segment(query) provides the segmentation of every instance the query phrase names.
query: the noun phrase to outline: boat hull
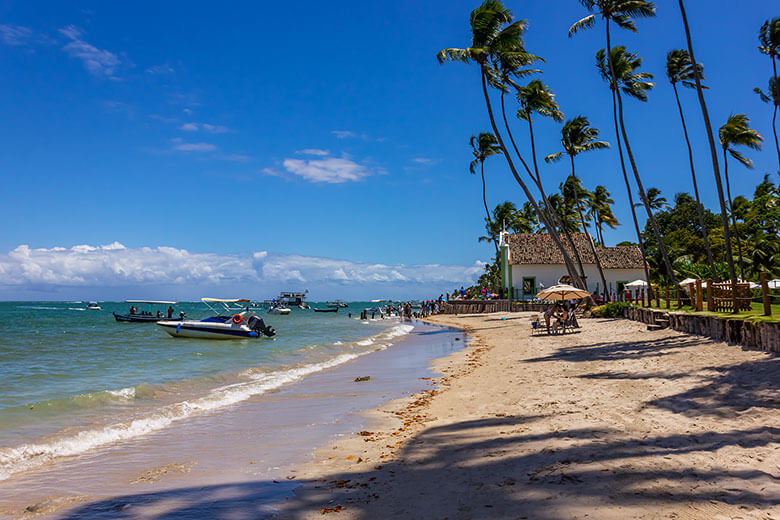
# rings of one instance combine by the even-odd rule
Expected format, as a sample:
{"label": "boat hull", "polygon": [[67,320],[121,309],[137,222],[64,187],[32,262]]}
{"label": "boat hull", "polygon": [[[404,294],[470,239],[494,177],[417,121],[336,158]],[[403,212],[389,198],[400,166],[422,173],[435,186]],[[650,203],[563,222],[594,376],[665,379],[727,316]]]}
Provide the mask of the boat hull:
{"label": "boat hull", "polygon": [[167,321],[182,321],[183,318],[177,317],[169,317],[171,318],[152,316],[145,315],[127,314],[122,314],[112,313],[116,320],[120,322],[157,322],[162,320]]}
{"label": "boat hull", "polygon": [[338,312],[339,307],[330,307],[328,308],[313,308],[314,312],[331,312],[333,313]]}
{"label": "boat hull", "polygon": [[173,321],[163,320],[156,323],[171,336],[176,337],[228,340],[235,339],[255,339],[261,336],[257,332],[244,325],[239,325],[219,323],[180,321]]}

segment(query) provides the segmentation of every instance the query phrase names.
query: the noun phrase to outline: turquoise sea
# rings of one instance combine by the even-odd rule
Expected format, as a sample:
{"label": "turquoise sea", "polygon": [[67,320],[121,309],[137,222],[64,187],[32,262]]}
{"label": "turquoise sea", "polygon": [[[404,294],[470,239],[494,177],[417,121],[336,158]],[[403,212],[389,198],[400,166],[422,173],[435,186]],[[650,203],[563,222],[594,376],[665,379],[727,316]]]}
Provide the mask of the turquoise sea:
{"label": "turquoise sea", "polygon": [[[116,323],[111,312],[126,313],[130,305],[117,302],[100,302],[101,310],[85,310],[84,302],[0,302],[0,480],[67,455],[77,455],[119,441],[158,431],[188,417],[222,408],[371,352],[386,348],[412,331],[413,327],[394,318],[357,320],[362,309],[376,305],[365,302],[352,303],[335,314],[295,309],[288,316],[264,314],[262,318],[278,332],[274,338],[220,341],[171,337],[153,323]],[[189,319],[198,319],[211,315],[202,303],[180,303],[175,306],[176,312],[184,311]]]}

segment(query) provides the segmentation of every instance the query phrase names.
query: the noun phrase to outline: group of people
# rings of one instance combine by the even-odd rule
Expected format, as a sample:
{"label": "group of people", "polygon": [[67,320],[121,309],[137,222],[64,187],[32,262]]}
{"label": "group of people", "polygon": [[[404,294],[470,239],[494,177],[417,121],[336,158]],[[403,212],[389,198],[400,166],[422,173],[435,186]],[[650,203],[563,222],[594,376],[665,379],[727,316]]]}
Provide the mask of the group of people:
{"label": "group of people", "polygon": [[557,334],[559,330],[567,326],[572,327],[579,327],[574,310],[576,306],[572,301],[568,301],[563,304],[555,304],[543,313],[543,317],[545,322],[548,335],[552,328],[553,334]]}
{"label": "group of people", "polygon": [[[131,315],[152,316],[153,314],[149,311],[141,311],[139,312],[137,308],[133,305],[129,308],[129,314]],[[171,319],[175,311],[172,306],[169,306],[167,313],[167,318]],[[163,313],[158,309],[156,312],[156,317],[161,318],[163,317]]]}

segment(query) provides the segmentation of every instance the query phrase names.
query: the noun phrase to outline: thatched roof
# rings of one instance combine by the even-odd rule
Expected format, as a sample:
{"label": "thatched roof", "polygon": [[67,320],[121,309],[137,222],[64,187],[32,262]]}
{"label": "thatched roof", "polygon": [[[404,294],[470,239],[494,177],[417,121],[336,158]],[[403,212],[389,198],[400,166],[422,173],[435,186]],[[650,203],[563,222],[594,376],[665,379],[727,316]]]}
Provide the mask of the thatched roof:
{"label": "thatched roof", "polygon": [[[549,234],[525,234],[508,234],[508,241],[510,252],[510,264],[514,265],[533,264],[563,264],[563,258]],[[627,246],[605,247],[596,246],[596,250],[603,268],[608,269],[643,269],[643,264],[641,253],[637,246]],[[583,264],[596,264],[586,235],[582,233],[573,233],[572,238],[575,246],[581,257]],[[573,261],[577,262],[564,234],[560,236]]]}

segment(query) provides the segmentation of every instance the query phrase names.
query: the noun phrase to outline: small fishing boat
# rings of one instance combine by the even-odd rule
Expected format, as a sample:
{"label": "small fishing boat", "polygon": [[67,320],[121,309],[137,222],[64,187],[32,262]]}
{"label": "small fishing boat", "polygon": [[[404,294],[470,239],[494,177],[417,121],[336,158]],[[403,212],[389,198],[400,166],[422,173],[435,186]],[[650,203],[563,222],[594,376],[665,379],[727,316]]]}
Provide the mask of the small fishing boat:
{"label": "small fishing boat", "polygon": [[326,312],[333,313],[338,312],[339,308],[337,305],[336,307],[318,308],[313,308],[314,312]]}
{"label": "small fishing boat", "polygon": [[341,300],[337,300],[330,302],[326,302],[326,306],[328,307],[335,308],[347,308],[348,306],[349,305]]}
{"label": "small fishing boat", "polygon": [[101,310],[101,308],[98,304],[97,302],[93,301],[89,302],[88,301],[86,308],[88,310]]}
{"label": "small fishing boat", "polygon": [[170,320],[161,320],[156,323],[173,337],[181,337],[211,339],[242,339],[257,338],[262,336],[271,337],[277,332],[271,327],[266,325],[262,319],[248,308],[255,307],[249,299],[233,299],[201,298],[202,302],[216,315],[202,320],[184,320],[180,321]]}
{"label": "small fishing boat", "polygon": [[[174,321],[180,321],[184,319],[184,313],[182,312],[175,316],[171,306],[178,302],[172,301],[158,301],[136,300],[125,300],[125,302],[131,304],[130,311],[126,314],[119,314],[112,312],[117,322],[156,322],[161,320]],[[149,305],[149,311],[140,311],[136,308],[136,304],[142,304]],[[165,310],[165,305],[170,306],[167,312],[163,312],[157,307],[161,305]]]}

